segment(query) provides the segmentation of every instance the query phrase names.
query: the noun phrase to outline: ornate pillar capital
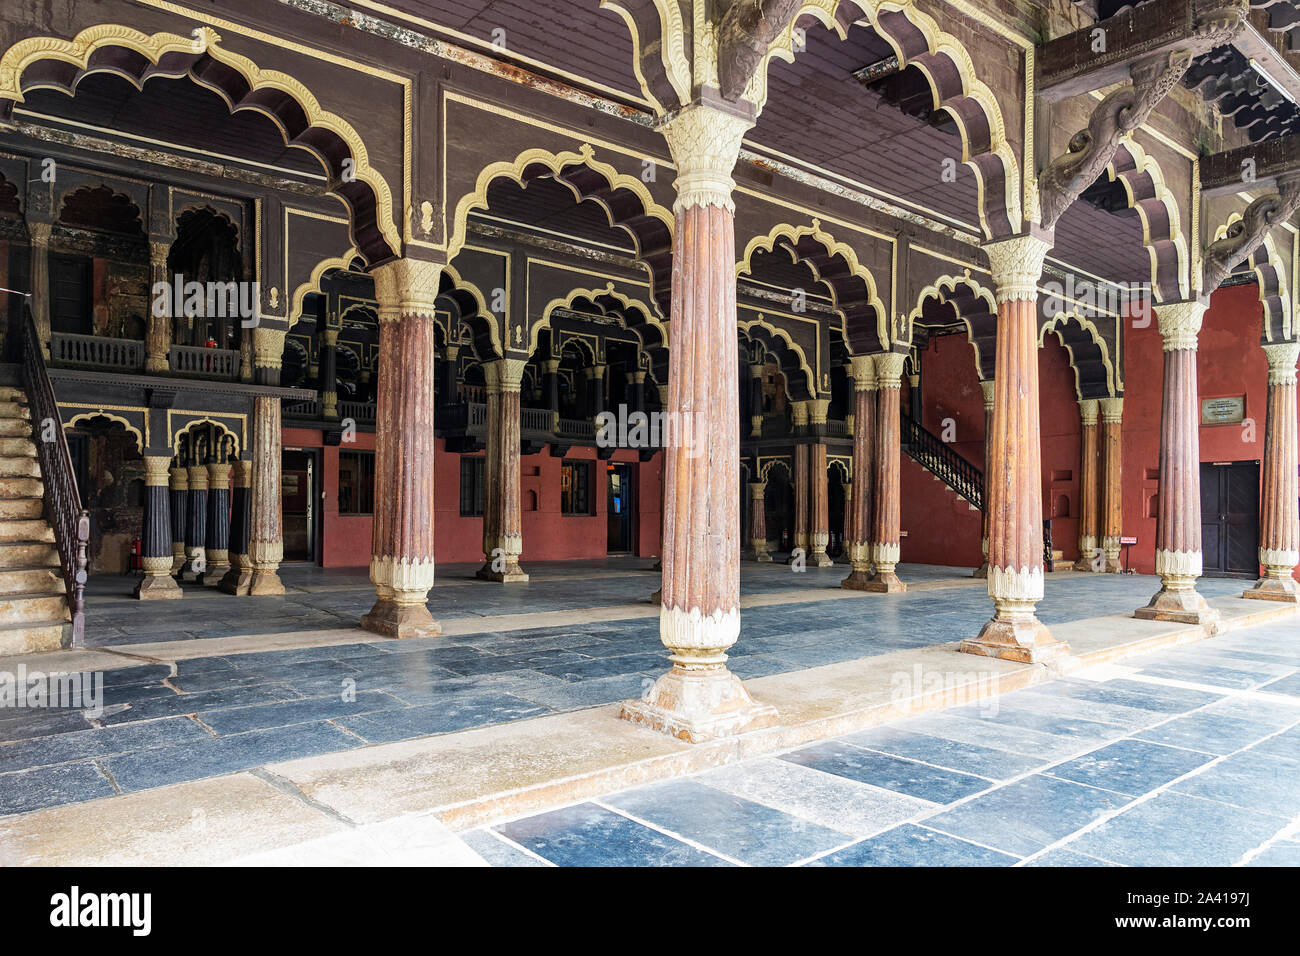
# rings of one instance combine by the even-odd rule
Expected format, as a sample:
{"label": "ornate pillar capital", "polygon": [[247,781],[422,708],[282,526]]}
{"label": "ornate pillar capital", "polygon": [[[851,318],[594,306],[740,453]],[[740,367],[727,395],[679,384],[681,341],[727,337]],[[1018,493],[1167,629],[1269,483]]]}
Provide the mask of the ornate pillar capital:
{"label": "ornate pillar capital", "polygon": [[1197,300],[1164,304],[1157,309],[1157,323],[1164,342],[1164,351],[1193,350],[1197,349],[1197,339],[1208,304]]}
{"label": "ornate pillar capital", "polygon": [[404,257],[371,270],[378,307],[378,318],[380,323],[395,321],[403,315],[416,314],[430,316],[434,314],[443,264]]}
{"label": "ornate pillar capital", "polygon": [[792,418],[792,422],[795,427],[801,427],[808,425],[809,415],[808,402],[802,401],[791,402]]}
{"label": "ornate pillar capital", "polygon": [[982,391],[984,408],[986,412],[993,409],[995,397],[995,386],[996,384],[994,379],[987,379],[979,381]]}
{"label": "ornate pillar capital", "polygon": [[144,460],[145,466],[145,487],[169,487],[171,479],[171,458],[162,456],[146,456]]}
{"label": "ornate pillar capital", "polygon": [[735,184],[731,174],[738,159],[743,136],[754,124],[750,119],[694,103],[666,119],[659,127],[667,142],[678,172],[674,185],[678,193],[673,211],[677,212],[697,206],[718,206],[734,214],[734,204],[731,194]]}
{"label": "ornate pillar capital", "polygon": [[1297,383],[1297,361],[1300,361],[1300,342],[1267,345],[1263,346],[1269,367],[1268,385],[1292,385]]}
{"label": "ornate pillar capital", "polygon": [[31,245],[40,248],[48,248],[50,242],[52,231],[52,224],[47,222],[29,221],[27,225]]}
{"label": "ornate pillar capital", "polygon": [[850,360],[851,374],[854,380],[854,390],[859,392],[864,391],[874,391],[877,387],[877,381],[875,363],[872,355],[854,355]]}
{"label": "ornate pillar capital", "polygon": [[825,425],[827,421],[830,401],[817,399],[807,402],[808,410],[808,419],[810,424],[815,425]]}
{"label": "ornate pillar capital", "polygon": [[756,499],[764,498],[767,485],[766,481],[758,481],[756,482],[750,482],[749,485],[751,496]]}
{"label": "ornate pillar capital", "polygon": [[149,243],[151,267],[160,268],[166,268],[170,252],[171,244],[168,240],[150,240]]}
{"label": "ornate pillar capital", "polygon": [[1033,235],[1025,235],[988,244],[984,247],[989,259],[998,303],[1019,300],[1032,301],[1037,298],[1037,289],[1045,258],[1053,245],[1047,240]]}
{"label": "ornate pillar capital", "polygon": [[1105,398],[1098,401],[1099,411],[1103,424],[1118,424],[1122,422],[1124,398]]}
{"label": "ornate pillar capital", "polygon": [[1098,400],[1079,400],[1079,405],[1082,424],[1086,426],[1096,425],[1099,417],[1099,404]]}
{"label": "ornate pillar capital", "polygon": [[254,330],[253,338],[254,358],[254,368],[279,370],[282,365],[285,338],[288,330],[276,329],[260,326]]}
{"label": "ornate pillar capital", "polygon": [[906,355],[893,352],[875,354],[873,357],[878,389],[901,388],[901,384]]}
{"label": "ornate pillar capital", "polygon": [[522,359],[500,359],[484,363],[482,367],[484,372],[486,386],[489,392],[495,391],[499,392],[504,391],[519,392],[527,361]]}

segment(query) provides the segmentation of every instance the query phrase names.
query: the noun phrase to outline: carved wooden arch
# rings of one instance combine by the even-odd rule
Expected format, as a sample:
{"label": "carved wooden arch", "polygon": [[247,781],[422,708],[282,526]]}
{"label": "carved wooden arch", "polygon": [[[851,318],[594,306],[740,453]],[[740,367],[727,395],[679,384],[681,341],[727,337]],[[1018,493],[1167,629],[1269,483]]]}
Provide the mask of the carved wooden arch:
{"label": "carved wooden arch", "polygon": [[828,475],[831,470],[838,470],[841,475],[841,485],[850,484],[852,479],[851,472],[851,459],[839,457],[828,457],[827,466]]}
{"label": "carved wooden arch", "polygon": [[1094,320],[1087,316],[1074,312],[1060,312],[1043,323],[1040,328],[1038,344],[1042,349],[1049,333],[1057,334],[1068,354],[1071,367],[1074,371],[1076,397],[1080,400],[1102,399],[1122,396],[1123,388],[1109,344]]}
{"label": "carved wooden arch", "polygon": [[348,271],[359,256],[355,246],[348,249],[342,256],[323,259],[313,268],[307,281],[299,285],[291,295],[288,316],[288,327],[291,328],[301,320],[305,297],[309,294],[320,293],[321,283],[326,273],[332,270]]}
{"label": "carved wooden arch", "polygon": [[[1260,291],[1260,300],[1263,306],[1263,343],[1292,341],[1293,311],[1291,297],[1288,289],[1286,267],[1272,236],[1266,234],[1262,242],[1243,264],[1255,273]],[[1234,225],[1244,221],[1241,213],[1233,213],[1226,222],[1216,230],[1214,241],[1226,237]]]}
{"label": "carved wooden arch", "polygon": [[142,197],[134,195],[125,189],[116,188],[110,180],[101,180],[97,182],[79,182],[70,185],[57,195],[54,205],[54,220],[62,224],[62,217],[71,199],[80,194],[106,190],[113,198],[121,198],[129,206],[135,210],[139,237],[142,239],[147,238],[147,218],[145,212],[147,208],[147,198],[144,199],[145,205],[141,205]]}
{"label": "carved wooden arch", "polygon": [[523,151],[515,160],[492,163],[479,173],[474,191],[460,198],[455,207],[452,237],[448,245],[448,260],[452,259],[465,246],[469,215],[474,211],[488,208],[488,189],[494,180],[506,177],[524,188],[537,179],[550,178],[564,185],[573,193],[576,202],[591,200],[603,209],[611,227],[619,227],[629,235],[634,245],[635,257],[646,269],[650,277],[653,297],[662,314],[669,313],[674,218],[671,212],[655,202],[645,184],[635,177],[618,172],[613,166],[595,159],[594,147],[584,143],[577,151],[553,152],[540,148]]}
{"label": "carved wooden arch", "polygon": [[483,362],[504,356],[499,326],[481,291],[470,281],[462,278],[452,265],[442,267],[439,295],[436,300],[435,323],[442,324],[444,310],[448,317],[443,330],[448,343],[464,343],[462,328],[468,330],[471,345],[477,357]]}
{"label": "carved wooden arch", "polygon": [[365,144],[354,128],[340,117],[323,109],[308,87],[281,71],[263,70],[246,57],[221,48],[219,34],[207,27],[196,28],[189,37],[168,33],[146,34],[119,24],[101,24],[82,30],[72,41],[53,37],[33,37],[17,42],[0,57],[0,121],[11,122],[14,107],[23,101],[26,90],[53,89],[74,97],[79,80],[88,74],[108,72],[128,80],[139,89],[152,77],[187,78],[221,96],[231,113],[248,110],[263,114],[278,126],[286,145],[307,150],[321,162],[329,177],[328,191],[348,208],[353,241],[372,266],[400,255],[401,245],[393,220],[392,193],[382,175],[371,166]]}
{"label": "carved wooden arch", "polygon": [[1185,300],[1190,294],[1190,278],[1188,243],[1183,231],[1177,199],[1167,186],[1159,162],[1132,139],[1122,142],[1107,170],[1108,179],[1123,185],[1129,208],[1137,210],[1143,229],[1143,243],[1151,259],[1152,286],[1157,302]]}
{"label": "carved wooden arch", "polygon": [[815,375],[802,348],[784,331],[767,321],[760,315],[757,319],[738,322],[740,334],[752,341],[761,344],[768,355],[775,359],[785,378],[787,398],[791,401],[809,401],[817,398],[816,381]]}
{"label": "carved wooden arch", "polygon": [[808,266],[816,281],[827,289],[843,324],[844,339],[851,353],[858,354],[889,350],[888,311],[878,294],[874,276],[859,261],[855,251],[823,229],[819,219],[813,219],[810,226],[797,226],[787,223],[778,224],[765,236],[756,236],[748,243],[736,268],[737,276],[752,275],[753,257],[760,251],[773,252],[779,247],[791,257],[792,262]]}
{"label": "carved wooden arch", "polygon": [[764,482],[768,482],[772,471],[777,468],[785,472],[787,482],[793,481],[793,469],[787,457],[775,457],[775,458],[761,459],[762,463],[759,467],[759,471],[760,479]]}
{"label": "carved wooden arch", "polygon": [[668,370],[668,329],[651,306],[643,301],[618,293],[611,281],[604,289],[575,289],[565,297],[552,299],[544,306],[541,316],[531,329],[528,342],[528,350],[530,354],[537,350],[542,329],[551,330],[551,315],[556,308],[572,309],[580,312],[589,309],[598,314],[617,319],[622,327],[636,335],[639,342],[639,350],[646,356],[648,368],[657,384],[666,382]]}
{"label": "carved wooden arch", "polygon": [[[146,450],[146,441],[142,429],[133,424],[125,417],[103,409],[94,409],[78,413],[63,422],[63,427],[67,429],[72,428],[79,422],[98,418],[102,418],[121,426],[128,435],[133,436],[136,449],[143,456]],[[86,406],[89,410],[92,406]]]}
{"label": "carved wooden arch", "polygon": [[969,275],[940,277],[920,292],[916,306],[908,318],[914,326],[920,317],[926,300],[932,298],[952,307],[958,320],[965,326],[969,342],[974,353],[976,372],[980,381],[991,381],[995,375],[997,303],[995,294]]}
{"label": "carved wooden arch", "polygon": [[238,459],[241,455],[241,447],[240,436],[226,424],[206,415],[205,417],[189,419],[179,426],[173,434],[169,444],[174,456],[179,455],[181,442],[185,435],[197,426],[206,424],[210,424],[225,436],[229,436],[233,444],[234,450],[233,457]]}

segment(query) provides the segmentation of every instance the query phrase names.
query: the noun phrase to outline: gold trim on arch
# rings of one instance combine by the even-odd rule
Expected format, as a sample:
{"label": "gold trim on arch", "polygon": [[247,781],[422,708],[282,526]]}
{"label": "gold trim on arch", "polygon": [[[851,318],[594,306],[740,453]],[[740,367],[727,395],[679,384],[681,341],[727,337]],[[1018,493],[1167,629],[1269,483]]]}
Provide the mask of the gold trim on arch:
{"label": "gold trim on arch", "polygon": [[1137,205],[1130,185],[1117,171],[1113,161],[1106,168],[1106,174],[1112,182],[1119,181],[1124,189],[1129,208],[1138,212],[1143,232],[1143,243],[1151,262],[1151,282],[1153,299],[1159,303],[1158,273],[1159,262],[1154,246],[1155,241],[1173,241],[1179,259],[1178,276],[1180,294],[1183,299],[1190,296],[1190,260],[1188,242],[1183,230],[1181,212],[1175,195],[1168,187],[1159,161],[1149,153],[1130,135],[1122,143],[1135,161],[1135,168],[1130,175],[1150,174],[1155,191],[1155,199],[1169,210],[1171,235],[1159,237],[1153,240],[1149,222],[1144,211]]}
{"label": "gold trim on arch", "polygon": [[[542,328],[551,329],[550,320],[552,311],[556,308],[571,308],[574,301],[579,298],[596,299],[603,296],[609,296],[618,300],[626,307],[639,309],[647,316],[648,322],[660,332],[665,348],[668,343],[668,330],[651,307],[641,300],[622,294],[616,290],[614,281],[610,281],[605,288],[575,289],[567,296],[552,299],[543,307],[540,318],[533,326],[529,333],[528,346],[529,355],[536,351]],[[628,328],[624,317],[620,317],[624,330],[636,334],[635,330]],[[648,348],[643,339],[640,344],[642,352]]]}
{"label": "gold trim on arch", "polygon": [[[755,310],[745,310],[757,312],[757,318],[747,321],[738,318],[737,327],[740,331],[747,333],[755,327],[763,328],[782,341],[798,358],[799,364],[806,377],[809,393],[815,398],[827,391],[818,387],[815,374],[802,347],[792,339],[788,332],[767,321],[765,313]],[[786,381],[786,396],[789,401],[794,401]],[[781,363],[777,360],[778,369]]]}
{"label": "gold trim on arch", "polygon": [[[868,302],[876,311],[878,316],[877,335],[883,347],[888,349],[889,337],[889,314],[878,294],[877,286],[871,271],[861,264],[854,249],[822,229],[820,219],[813,218],[810,226],[795,226],[789,223],[778,223],[766,236],[757,236],[750,241],[736,267],[737,278],[743,275],[752,275],[752,256],[760,250],[773,252],[778,240],[784,237],[796,242],[807,235],[822,245],[831,256],[841,255],[849,266],[851,273],[864,279],[869,293]],[[841,321],[841,330],[847,342],[847,331],[844,327],[845,315],[839,307],[834,288],[827,284],[832,303]],[[817,282],[823,282],[814,263],[802,262],[812,273]]]}
{"label": "gold trim on arch", "polygon": [[[448,275],[456,289],[470,294],[474,299],[478,307],[478,314],[488,320],[491,332],[490,340],[495,349],[495,357],[499,358],[504,357],[499,324],[495,313],[490,310],[482,293],[474,283],[462,278],[458,270],[450,263],[442,267],[443,274]],[[459,320],[458,320],[455,343],[461,343]],[[450,328],[448,330],[448,342],[452,340]]]}
{"label": "gold trim on arch", "polygon": [[[300,284],[291,296],[288,317],[288,328],[292,329],[301,319],[305,296],[314,292],[319,292],[320,283],[325,273],[333,269],[347,270],[353,260],[359,256],[358,250],[353,245],[342,257],[328,258],[320,261],[313,269],[307,282]],[[283,242],[287,249],[287,232]]]}
{"label": "gold trim on arch", "polygon": [[[167,414],[167,427],[169,439],[169,449],[173,451],[173,456],[178,455],[181,436],[196,424],[209,423],[230,436],[235,442],[235,458],[242,457],[245,442],[227,424],[212,417],[212,414],[217,414],[225,418],[241,421],[241,431],[246,433],[247,423],[245,413],[211,413],[193,411],[168,409]],[[194,416],[180,430],[173,432],[172,425],[173,415],[184,416]]]}
{"label": "gold trim on arch", "polygon": [[[272,88],[292,97],[303,111],[310,125],[335,133],[348,145],[355,164],[354,177],[368,184],[375,193],[377,202],[377,226],[394,255],[401,255],[402,245],[393,218],[393,199],[386,180],[370,164],[365,144],[354,128],[342,118],[326,110],[304,84],[283,72],[261,69],[251,59],[219,47],[221,37],[212,27],[197,27],[188,37],[167,33],[149,35],[123,25],[106,23],[82,29],[72,41],[50,36],[32,37],[17,42],[0,57],[0,97],[23,103],[21,76],[27,67],[42,59],[58,59],[85,71],[94,52],[103,46],[121,46],[135,51],[156,65],[167,52],[203,52],[239,73],[253,91]],[[288,143],[288,135],[274,115],[258,106],[239,107],[263,114],[276,125],[288,144],[322,158],[311,148]],[[233,114],[236,106],[219,90],[192,77],[192,81],[219,94]],[[135,81],[114,70],[96,69],[124,77],[141,89]]]}
{"label": "gold trim on arch", "polygon": [[[61,408],[70,407],[92,409],[72,415],[70,419],[62,423],[64,428],[71,428],[79,421],[101,417],[123,425],[124,429],[130,434],[135,435],[137,449],[142,456],[146,454],[148,447],[148,439],[145,433],[123,416],[113,414],[103,407],[93,405],[77,404],[70,406],[63,403],[58,403]],[[145,431],[148,426],[147,412],[144,416]]]}
{"label": "gold trim on arch", "polygon": [[[1059,312],[1041,325],[1038,338],[1038,348],[1044,347],[1047,334],[1066,324],[1071,320],[1078,322],[1088,333],[1094,344],[1099,347],[1103,364],[1107,371],[1107,387],[1110,397],[1115,397],[1122,387],[1107,343],[1094,321],[1089,317],[1077,312]],[[1083,401],[1080,378],[1073,348],[1058,331],[1058,337],[1069,355],[1071,368],[1074,372],[1076,397]]]}
{"label": "gold trim on arch", "polygon": [[[1279,278],[1278,295],[1282,302],[1284,336],[1282,341],[1290,341],[1293,321],[1292,300],[1287,281],[1287,272],[1278,253],[1276,243],[1271,233],[1265,233],[1262,243],[1266,253],[1268,263],[1276,272]],[[1212,242],[1226,237],[1230,227],[1244,220],[1240,212],[1232,212],[1225,223],[1216,229]],[[1260,301],[1264,302],[1263,290],[1264,284],[1257,265],[1251,268],[1256,275],[1261,293]],[[1272,341],[1269,324],[1266,320],[1264,324],[1264,333],[1266,340]]]}

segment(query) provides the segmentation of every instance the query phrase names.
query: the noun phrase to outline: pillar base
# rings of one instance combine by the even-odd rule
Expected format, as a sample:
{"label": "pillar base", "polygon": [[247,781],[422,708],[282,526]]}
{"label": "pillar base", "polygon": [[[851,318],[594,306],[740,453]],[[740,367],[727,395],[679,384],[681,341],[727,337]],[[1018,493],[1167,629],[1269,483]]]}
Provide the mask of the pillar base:
{"label": "pillar base", "polygon": [[821,568],[833,566],[834,562],[827,554],[824,550],[822,551],[814,551],[809,558],[809,563],[813,566]]}
{"label": "pillar base", "polygon": [[866,570],[857,570],[855,569],[842,581],[840,587],[844,589],[865,591],[874,590],[870,586],[874,577],[874,573]]}
{"label": "pillar base", "polygon": [[269,571],[253,570],[248,593],[253,596],[268,595],[281,595],[285,594],[285,588],[276,571]]}
{"label": "pillar base", "polygon": [[503,571],[493,570],[494,561],[489,561],[476,572],[476,577],[481,580],[491,581],[501,583],[525,583],[529,581],[529,575],[516,563],[508,563]]}
{"label": "pillar base", "polygon": [[440,624],[434,620],[425,604],[399,604],[394,601],[381,598],[376,601],[370,612],[361,618],[361,627],[366,630],[399,639],[439,636],[442,632]]}
{"label": "pillar base", "polygon": [[662,588],[653,592],[649,599],[651,604],[658,606],[662,606]]}
{"label": "pillar base", "polygon": [[1094,572],[1098,570],[1094,565],[1091,559],[1080,557],[1071,567],[1072,570],[1079,572]]}
{"label": "pillar base", "polygon": [[1108,555],[1106,558],[1104,573],[1111,574],[1123,573],[1124,569],[1118,558]]}
{"label": "pillar base", "polygon": [[861,590],[880,593],[904,593],[907,589],[906,585],[901,581],[893,571],[875,573],[866,583]]}
{"label": "pillar base", "polygon": [[1221,629],[1222,621],[1220,613],[1208,605],[1203,596],[1193,589],[1187,588],[1172,589],[1165,587],[1153,597],[1148,605],[1135,611],[1134,617],[1140,619],[1193,624],[1209,627],[1215,632]]}
{"label": "pillar base", "polygon": [[773,563],[773,558],[771,554],[767,552],[763,552],[759,553],[754,553],[753,560],[758,563]]}
{"label": "pillar base", "polygon": [[196,579],[196,583],[209,587],[218,586],[231,569],[231,565],[209,565],[207,569],[200,575]]}
{"label": "pillar base", "polygon": [[1033,613],[993,617],[976,638],[961,642],[959,652],[1032,664],[1048,664],[1068,656],[1070,649],[1066,642],[1057,640]]}
{"label": "pillar base", "polygon": [[972,572],[971,577],[975,579],[987,579],[989,567],[987,561],[986,561]]}
{"label": "pillar base", "polygon": [[179,599],[183,597],[183,591],[174,579],[168,573],[159,575],[146,575],[137,585],[132,593],[133,597],[140,600],[158,600]]}
{"label": "pillar base", "polygon": [[248,569],[241,569],[232,567],[218,583],[218,590],[224,593],[237,596],[245,596],[250,595],[253,576],[253,572]]}
{"label": "pillar base", "polygon": [[1287,603],[1300,604],[1300,586],[1290,574],[1284,577],[1267,575],[1259,580],[1254,588],[1244,592],[1241,597],[1247,599],[1266,600]]}
{"label": "pillar base", "polygon": [[634,723],[690,743],[698,743],[773,726],[779,721],[776,707],[755,702],[739,679],[722,664],[698,668],[675,665],[669,673],[660,678],[643,698],[625,702],[619,716]]}

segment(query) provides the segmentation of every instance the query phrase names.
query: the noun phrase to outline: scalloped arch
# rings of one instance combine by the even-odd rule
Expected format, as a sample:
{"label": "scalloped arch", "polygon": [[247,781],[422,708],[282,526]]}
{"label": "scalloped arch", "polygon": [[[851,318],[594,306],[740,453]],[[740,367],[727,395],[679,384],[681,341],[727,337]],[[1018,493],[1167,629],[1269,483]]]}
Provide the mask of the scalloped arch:
{"label": "scalloped arch", "polygon": [[[1041,325],[1038,338],[1038,347],[1043,348],[1048,333],[1055,332],[1069,354],[1071,366],[1075,374],[1076,396],[1081,400],[1086,398],[1117,397],[1122,394],[1123,384],[1118,375],[1109,346],[1101,332],[1092,319],[1077,312],[1059,312]],[[1092,390],[1086,388],[1083,378],[1084,348],[1096,348],[1098,353],[1097,360],[1105,371],[1105,381],[1106,395],[1084,394]],[[1078,327],[1079,332],[1072,334],[1069,328],[1072,324]]]}
{"label": "scalloped arch", "polygon": [[185,422],[173,435],[169,446],[173,451],[174,455],[179,455],[181,438],[196,425],[207,423],[212,425],[222,432],[230,437],[234,445],[236,459],[241,456],[241,444],[239,436],[226,424],[210,417],[204,417],[192,419]]}
{"label": "scalloped arch", "polygon": [[[578,299],[585,298],[604,310],[605,314],[615,315],[629,331],[635,332],[641,340],[641,348],[648,353],[653,348],[668,348],[668,326],[659,319],[655,309],[643,301],[617,292],[612,281],[603,289],[575,289],[566,296],[550,300],[543,308],[539,319],[530,332],[528,344],[529,354],[537,350],[541,330],[550,328],[551,314],[555,308],[571,308]],[[631,309],[639,311],[645,318],[645,322],[633,327],[621,311]],[[659,335],[661,344],[657,346],[646,342],[642,328],[654,328]],[[608,298],[618,304],[618,308],[612,309],[599,300]]]}
{"label": "scalloped arch", "polygon": [[1159,162],[1131,138],[1121,143],[1112,162],[1106,169],[1111,182],[1118,181],[1124,188],[1129,208],[1137,210],[1143,229],[1143,241],[1151,260],[1152,286],[1157,302],[1186,300],[1190,295],[1190,275],[1188,243],[1183,233],[1179,208],[1176,197],[1166,184]]}
{"label": "scalloped arch", "polygon": [[[331,175],[328,191],[347,206],[354,240],[372,265],[400,255],[402,247],[394,224],[392,192],[382,175],[371,166],[365,145],[355,128],[340,117],[324,109],[306,86],[288,74],[258,67],[252,60],[220,47],[220,35],[208,27],[198,27],[188,37],[167,33],[149,35],[123,25],[106,23],[85,28],[72,40],[49,36],[28,38],[15,43],[0,58],[0,119],[8,120],[28,89],[54,89],[73,96],[82,76],[105,71],[124,78],[140,89],[152,76],[187,77],[221,96],[232,114],[246,109],[264,115],[276,124],[287,145],[311,152]],[[344,176],[344,160],[352,160],[350,175]]]}
{"label": "scalloped arch", "polygon": [[[1288,289],[1285,264],[1277,249],[1276,243],[1272,235],[1266,233],[1261,245],[1246,262],[1256,275],[1260,291],[1260,300],[1264,308],[1264,341],[1292,341],[1294,320],[1293,305]],[[1217,241],[1225,237],[1232,226],[1244,220],[1240,212],[1233,212],[1225,223],[1217,228],[1212,241]]]}
{"label": "scalloped arch", "polygon": [[288,314],[288,327],[292,328],[302,318],[302,310],[306,295],[319,291],[321,281],[325,274],[332,269],[348,270],[359,253],[354,245],[342,256],[322,260],[313,268],[308,280],[297,287],[290,298],[290,308]]}
{"label": "scalloped arch", "polygon": [[[776,359],[786,377],[786,394],[791,401],[801,401],[813,399],[817,397],[816,377],[803,349],[791,339],[788,333],[769,322],[761,314],[756,319],[738,321],[738,330],[754,341],[756,332],[760,336],[757,340],[763,344],[769,355]],[[791,371],[802,371],[805,381],[800,394],[796,396],[797,387],[791,376]],[[772,347],[775,342],[780,342],[779,350],[785,353],[792,360],[788,362],[776,354],[779,349]]]}
{"label": "scalloped arch", "polygon": [[[934,297],[944,304],[951,305],[958,319],[965,326],[969,344],[973,350],[977,375],[981,381],[990,381],[994,374],[997,301],[994,293],[968,274],[941,276],[920,291],[916,305],[907,319],[912,327],[921,316],[925,301]],[[963,297],[956,294],[962,286],[968,291]]]}
{"label": "scalloped arch", "polygon": [[[452,265],[448,264],[442,268],[442,274],[448,278],[454,288],[439,293],[439,298],[450,298],[457,306],[457,329],[443,329],[448,343],[463,341],[459,326],[463,322],[470,330],[472,339],[476,344],[476,354],[480,344],[488,346],[492,357],[499,358],[504,355],[499,326],[482,293],[473,283],[462,278],[459,273]],[[484,361],[488,357],[480,356]]]}
{"label": "scalloped arch", "polygon": [[103,418],[122,425],[125,431],[134,437],[137,451],[143,456],[146,447],[143,433],[141,429],[130,422],[127,418],[102,409],[77,413],[62,424],[65,429],[70,428],[80,421],[98,418]]}

